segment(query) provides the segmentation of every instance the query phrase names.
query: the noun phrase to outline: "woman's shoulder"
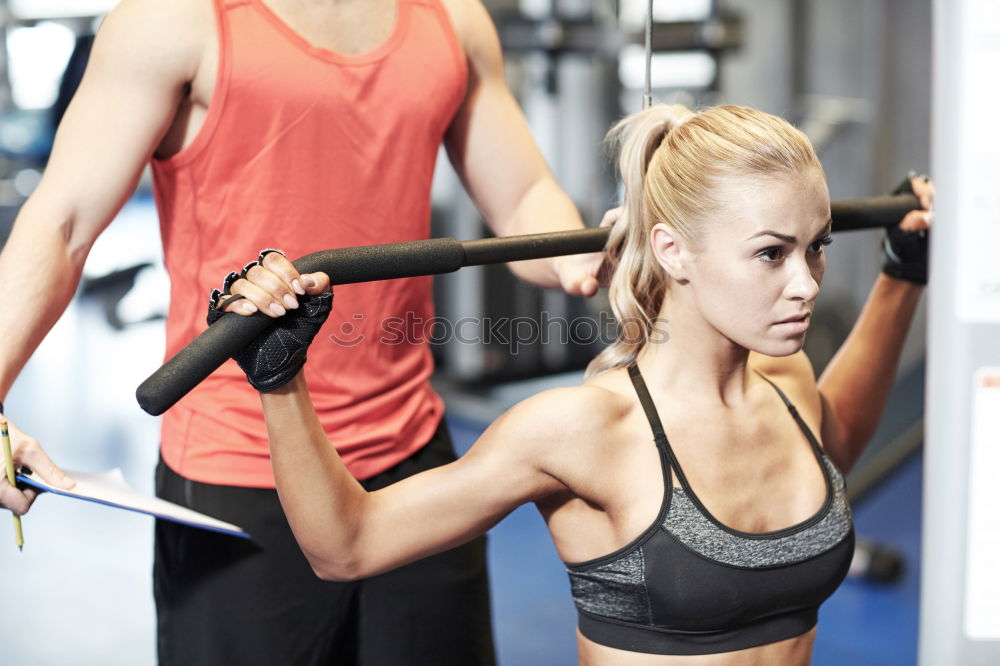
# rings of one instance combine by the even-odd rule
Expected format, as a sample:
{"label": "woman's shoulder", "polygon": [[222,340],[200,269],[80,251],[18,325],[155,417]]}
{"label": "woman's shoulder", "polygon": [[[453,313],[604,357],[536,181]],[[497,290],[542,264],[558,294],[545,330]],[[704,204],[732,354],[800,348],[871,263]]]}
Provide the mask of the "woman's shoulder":
{"label": "woman's shoulder", "polygon": [[613,430],[626,420],[634,406],[634,400],[622,391],[622,385],[613,375],[618,371],[609,371],[578,386],[556,388],[544,391],[522,401],[506,412],[495,424],[511,435],[527,443],[543,441],[550,446],[565,443],[575,448],[589,441],[604,441]]}
{"label": "woman's shoulder", "polygon": [[577,386],[552,389],[540,393],[520,403],[515,408],[523,419],[534,422],[538,425],[556,428],[561,432],[565,432],[609,426],[623,418],[633,405],[620,390],[618,385],[611,377],[602,376],[592,378]]}
{"label": "woman's shoulder", "polygon": [[542,472],[559,483],[561,488],[580,495],[593,478],[594,470],[605,469],[614,462],[617,445],[629,434],[630,421],[637,402],[620,391],[613,377],[603,376],[598,379],[591,378],[581,385],[544,391],[515,405],[489,427],[491,438],[506,449],[504,455],[509,460],[518,461]]}
{"label": "woman's shoulder", "polygon": [[822,406],[815,373],[811,362],[803,350],[786,357],[773,357],[751,352],[748,361],[748,368],[755,371],[778,387],[807,419],[817,423],[821,422]]}

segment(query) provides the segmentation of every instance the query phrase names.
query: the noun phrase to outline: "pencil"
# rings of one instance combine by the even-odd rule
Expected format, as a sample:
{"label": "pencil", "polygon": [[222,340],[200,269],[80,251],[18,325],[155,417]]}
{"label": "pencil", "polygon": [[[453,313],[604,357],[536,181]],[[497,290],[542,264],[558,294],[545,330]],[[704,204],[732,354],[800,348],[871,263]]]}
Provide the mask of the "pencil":
{"label": "pencil", "polygon": [[[7,480],[12,487],[16,488],[16,481],[10,440],[8,428],[8,421],[4,418],[0,416],[0,438],[2,438],[5,461]],[[20,516],[12,512],[15,531],[15,539],[19,550],[23,550],[23,534]]]}

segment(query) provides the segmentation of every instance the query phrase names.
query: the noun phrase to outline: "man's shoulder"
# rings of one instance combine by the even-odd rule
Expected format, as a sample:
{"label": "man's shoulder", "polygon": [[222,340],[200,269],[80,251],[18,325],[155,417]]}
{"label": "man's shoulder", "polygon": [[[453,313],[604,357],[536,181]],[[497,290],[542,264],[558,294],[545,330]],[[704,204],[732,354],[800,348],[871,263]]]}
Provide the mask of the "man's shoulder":
{"label": "man's shoulder", "polygon": [[480,0],[439,0],[447,13],[452,26],[464,51],[467,55],[480,48],[484,40],[491,41],[496,39],[496,30],[488,12]]}
{"label": "man's shoulder", "polygon": [[122,65],[129,69],[190,79],[200,65],[208,47],[215,44],[215,15],[213,0],[122,0],[105,18],[98,32],[94,58],[108,66]]}
{"label": "man's shoulder", "polygon": [[193,29],[213,26],[215,18],[215,0],[121,0],[109,13],[109,17],[126,16],[131,20],[164,20],[169,21],[184,20],[189,22],[189,27]]}
{"label": "man's shoulder", "polygon": [[137,38],[158,31],[165,39],[157,41],[156,46],[160,46],[159,41],[169,42],[181,48],[195,44],[203,45],[208,37],[215,34],[215,13],[214,0],[121,0],[109,13],[104,21],[104,25],[123,26],[137,31]]}

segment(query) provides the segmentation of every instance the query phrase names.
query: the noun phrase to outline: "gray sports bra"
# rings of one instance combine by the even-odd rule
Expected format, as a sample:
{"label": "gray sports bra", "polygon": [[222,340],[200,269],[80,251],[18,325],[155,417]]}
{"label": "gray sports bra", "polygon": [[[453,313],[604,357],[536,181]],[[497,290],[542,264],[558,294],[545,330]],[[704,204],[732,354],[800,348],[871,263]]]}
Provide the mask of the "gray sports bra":
{"label": "gray sports bra", "polygon": [[[822,470],[826,486],[826,500],[816,514],[795,526],[767,533],[746,533],[729,528],[712,516],[691,489],[668,442],[654,406],[636,365],[628,370],[649,421],[660,456],[665,490],[660,512],[653,524],[630,544],[607,556],[567,566],[582,634],[594,642],[628,651],[680,655],[712,654],[754,647],[801,635],[816,625],[818,608],[839,586],[846,574],[854,552],[854,534],[844,481],[792,404],[770,380],[811,447]],[[681,486],[674,489],[670,470],[676,474]]]}

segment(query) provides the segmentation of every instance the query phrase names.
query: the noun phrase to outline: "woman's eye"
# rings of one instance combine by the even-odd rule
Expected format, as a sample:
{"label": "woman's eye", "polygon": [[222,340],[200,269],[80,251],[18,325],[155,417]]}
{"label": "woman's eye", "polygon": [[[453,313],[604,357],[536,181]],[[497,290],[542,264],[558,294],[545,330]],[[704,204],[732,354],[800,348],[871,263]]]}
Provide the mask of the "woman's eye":
{"label": "woman's eye", "polygon": [[766,262],[778,262],[783,256],[783,250],[779,247],[770,247],[772,248],[767,248],[759,252],[756,257]]}
{"label": "woman's eye", "polygon": [[832,236],[828,235],[815,241],[810,247],[810,251],[814,253],[821,253],[823,250],[823,248],[831,244],[833,240]]}

